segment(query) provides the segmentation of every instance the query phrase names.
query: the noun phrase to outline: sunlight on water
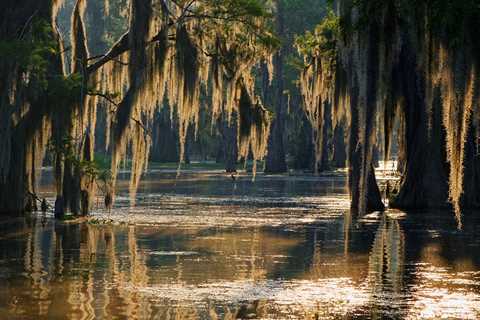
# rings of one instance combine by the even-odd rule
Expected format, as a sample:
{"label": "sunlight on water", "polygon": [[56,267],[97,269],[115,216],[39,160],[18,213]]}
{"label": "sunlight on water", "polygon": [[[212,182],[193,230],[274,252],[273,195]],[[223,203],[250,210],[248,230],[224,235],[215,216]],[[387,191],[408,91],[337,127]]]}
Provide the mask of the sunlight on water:
{"label": "sunlight on water", "polygon": [[309,222],[313,222],[319,219],[331,219],[343,215],[345,208],[348,204],[348,199],[345,194],[333,197],[270,198],[246,197],[231,200],[227,198],[213,197],[192,197],[180,196],[165,196],[154,199],[150,197],[145,200],[145,206],[127,207],[120,207],[110,213],[105,211],[96,214],[95,218],[106,221],[112,220],[116,223],[155,224],[156,225],[162,224],[169,225],[194,226],[204,225],[209,226],[225,226],[248,227],[259,226],[302,225]]}
{"label": "sunlight on water", "polygon": [[256,183],[240,180],[235,184],[218,174],[181,176],[174,184],[164,183],[171,178],[155,173],[148,177],[136,195],[135,206],[131,206],[128,194],[121,190],[117,207],[110,213],[98,209],[89,223],[62,223],[43,216],[0,220],[0,319],[106,319],[117,318],[140,319],[328,319],[346,318],[475,319],[480,315],[480,246],[480,220],[466,217],[464,231],[457,231],[454,217],[449,213],[408,213],[392,210],[385,213],[374,213],[356,220],[348,214],[348,196],[343,192],[344,178],[259,177]]}
{"label": "sunlight on water", "polygon": [[[299,317],[306,314],[318,312],[318,307],[327,308],[332,315],[351,312],[368,302],[368,296],[347,279],[338,278],[313,281],[276,281],[272,280],[264,281],[244,281],[209,283],[196,286],[188,285],[168,285],[155,287],[141,288],[132,287],[128,290],[138,291],[154,300],[156,299],[161,303],[187,307],[193,304],[199,309],[207,310],[210,303],[221,305],[241,305],[248,301],[264,303],[263,310],[259,314],[257,310],[251,310],[251,316],[266,318],[273,314],[277,317]],[[225,309],[222,313],[228,313]]]}

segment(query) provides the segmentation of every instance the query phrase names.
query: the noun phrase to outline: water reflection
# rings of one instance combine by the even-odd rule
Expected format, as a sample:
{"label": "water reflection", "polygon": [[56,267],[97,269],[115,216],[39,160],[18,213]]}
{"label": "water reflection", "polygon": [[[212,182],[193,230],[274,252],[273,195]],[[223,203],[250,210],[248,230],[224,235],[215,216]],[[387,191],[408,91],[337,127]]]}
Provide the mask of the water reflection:
{"label": "water reflection", "polygon": [[[152,197],[141,199],[125,224],[98,225],[89,223],[73,224],[55,222],[48,217],[0,220],[0,316],[9,319],[109,319],[113,318],[144,319],[219,319],[254,318],[258,319],[373,318],[477,318],[480,313],[480,259],[477,254],[480,244],[480,222],[474,217],[466,217],[464,231],[458,232],[452,215],[439,213],[410,214],[403,218],[399,214],[374,215],[358,221],[337,209],[344,200],[343,196],[327,195],[315,198],[309,192],[309,183],[307,189],[294,185],[279,196],[251,202],[237,197],[230,201],[218,202],[221,192],[204,188],[210,197],[200,193],[191,197],[171,193],[167,201],[158,202]],[[195,223],[180,224],[169,216],[177,214],[186,222],[197,213],[199,208],[205,212],[206,218]],[[144,225],[143,218],[157,219],[162,214],[162,223]],[[237,210],[244,219],[236,223],[225,223],[234,217]],[[293,197],[308,200],[296,203],[290,202]],[[289,203],[278,209],[277,203]],[[259,199],[259,194],[252,194],[252,199]],[[137,220],[136,212],[144,217]]]}
{"label": "water reflection", "polygon": [[369,267],[368,282],[371,292],[371,298],[372,313],[380,313],[385,315],[396,316],[400,315],[404,313],[402,309],[406,307],[405,302],[408,298],[405,293],[404,280],[405,272],[404,268],[405,258],[405,236],[398,220],[391,219],[383,215],[375,236],[369,260]]}

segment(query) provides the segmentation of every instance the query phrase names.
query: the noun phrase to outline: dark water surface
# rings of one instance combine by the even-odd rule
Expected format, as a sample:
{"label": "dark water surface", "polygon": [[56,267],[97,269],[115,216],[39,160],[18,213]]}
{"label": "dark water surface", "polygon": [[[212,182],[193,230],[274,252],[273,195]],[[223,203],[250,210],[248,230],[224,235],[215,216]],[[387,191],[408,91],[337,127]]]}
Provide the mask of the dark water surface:
{"label": "dark water surface", "polygon": [[271,319],[404,318],[408,319],[443,318],[474,319],[480,317],[480,220],[472,215],[464,216],[463,231],[458,231],[455,217],[449,213],[434,212],[372,214],[358,221],[348,216],[348,199],[343,189],[344,180],[337,177],[259,177],[254,184],[246,176],[233,183],[230,178],[215,174],[184,174],[176,181],[173,176],[153,172],[143,183],[132,207],[126,190],[120,193],[118,205],[111,213],[98,210],[90,223],[63,223],[41,216],[0,220],[0,319],[233,319],[238,318]]}

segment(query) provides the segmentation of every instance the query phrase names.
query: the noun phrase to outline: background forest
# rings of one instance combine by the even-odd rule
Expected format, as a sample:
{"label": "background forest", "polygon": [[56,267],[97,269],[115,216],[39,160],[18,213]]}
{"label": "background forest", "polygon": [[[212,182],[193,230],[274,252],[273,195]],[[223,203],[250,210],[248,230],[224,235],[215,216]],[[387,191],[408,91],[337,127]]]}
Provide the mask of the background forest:
{"label": "background forest", "polygon": [[480,314],[480,57],[480,0],[0,0],[0,318],[17,319],[338,319],[478,319]]}
{"label": "background forest", "polygon": [[[323,17],[327,11],[326,3],[315,1],[278,1],[277,8],[273,13],[275,21],[274,30],[281,43],[281,52],[277,54],[273,63],[276,67],[271,83],[268,78],[267,65],[259,66],[255,72],[261,75],[257,84],[261,90],[264,103],[278,118],[281,123],[268,144],[273,148],[268,160],[272,163],[265,168],[270,172],[286,172],[287,168],[298,169],[314,170],[314,146],[311,140],[311,126],[303,110],[303,102],[298,84],[299,75],[303,66],[303,59],[295,47],[295,38],[308,30],[312,30]],[[208,107],[200,109],[200,122],[198,134],[195,138],[193,127],[189,130],[186,148],[185,161],[214,161],[231,168],[236,159],[228,150],[235,149],[235,128],[230,128],[223,120],[211,127],[212,115]],[[100,1],[89,1],[86,10],[85,27],[87,31],[89,50],[92,56],[101,55],[128,30],[128,13],[126,1],[112,0],[108,2]],[[162,108],[156,116],[155,124],[152,129],[153,141],[150,161],[176,164],[179,160],[179,148],[178,123],[175,118],[171,118],[169,108]],[[66,0],[59,14],[58,23],[66,48],[69,44],[72,12],[75,4],[75,0]],[[97,152],[102,160],[102,153],[108,156],[104,141],[106,124],[97,126],[97,136],[101,139],[97,143]],[[106,120],[106,115],[103,109],[99,109],[99,116],[102,122]],[[202,103],[208,103],[212,98],[206,95]],[[225,160],[230,157],[230,163]]]}

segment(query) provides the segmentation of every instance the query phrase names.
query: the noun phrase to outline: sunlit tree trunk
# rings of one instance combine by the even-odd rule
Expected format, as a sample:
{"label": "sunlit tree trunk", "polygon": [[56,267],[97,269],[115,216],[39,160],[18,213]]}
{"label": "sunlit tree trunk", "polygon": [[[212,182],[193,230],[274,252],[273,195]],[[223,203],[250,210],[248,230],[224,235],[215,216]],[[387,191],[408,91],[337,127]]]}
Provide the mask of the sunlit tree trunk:
{"label": "sunlit tree trunk", "polygon": [[[351,203],[351,209],[353,214],[363,214],[374,211],[384,209],[379,188],[376,179],[374,169],[372,164],[370,164],[368,177],[367,178],[367,189],[362,192],[360,182],[360,173],[362,169],[361,165],[362,157],[362,146],[358,136],[359,127],[358,102],[358,91],[354,88],[352,91],[350,99],[351,109],[351,123],[349,133],[348,156],[348,180]],[[360,211],[360,205],[363,200],[365,210]],[[361,198],[365,196],[365,200]]]}

